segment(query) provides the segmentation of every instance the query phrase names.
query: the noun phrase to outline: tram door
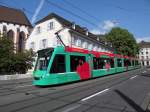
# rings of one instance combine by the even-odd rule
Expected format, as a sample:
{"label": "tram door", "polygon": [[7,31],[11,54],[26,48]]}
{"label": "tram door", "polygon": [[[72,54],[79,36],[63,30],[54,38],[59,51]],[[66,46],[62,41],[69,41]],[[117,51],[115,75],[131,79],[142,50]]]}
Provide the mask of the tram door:
{"label": "tram door", "polygon": [[88,79],[91,77],[90,68],[89,62],[87,61],[86,60],[86,56],[79,56],[71,55],[70,58],[71,64],[70,62],[71,68],[71,72],[74,72],[72,71],[76,72],[77,72],[77,73],[80,77],[81,80]]}

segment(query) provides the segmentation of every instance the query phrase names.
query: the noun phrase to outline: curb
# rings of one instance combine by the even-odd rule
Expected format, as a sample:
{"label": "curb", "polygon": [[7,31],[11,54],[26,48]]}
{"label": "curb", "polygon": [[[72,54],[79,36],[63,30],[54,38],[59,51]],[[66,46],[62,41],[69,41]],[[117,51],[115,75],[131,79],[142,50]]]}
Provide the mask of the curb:
{"label": "curb", "polygon": [[28,74],[21,74],[7,75],[2,75],[0,76],[0,80],[10,80],[19,79],[28,78],[32,77],[32,74],[30,73],[26,73]]}

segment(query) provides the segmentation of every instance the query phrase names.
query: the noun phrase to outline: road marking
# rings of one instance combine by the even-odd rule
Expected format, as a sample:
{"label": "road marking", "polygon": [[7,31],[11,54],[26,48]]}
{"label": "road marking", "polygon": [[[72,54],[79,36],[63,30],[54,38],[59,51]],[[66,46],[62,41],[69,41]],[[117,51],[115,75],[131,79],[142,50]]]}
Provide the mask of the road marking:
{"label": "road marking", "polygon": [[139,75],[136,75],[132,77],[129,79],[133,79],[137,77]]}
{"label": "road marking", "polygon": [[85,101],[98,95],[108,91],[110,89],[105,89],[101,91],[92,95],[82,99],[81,101]]}
{"label": "road marking", "polygon": [[34,85],[22,85],[24,86],[18,86],[14,88],[19,88],[32,86]]}
{"label": "road marking", "polygon": [[64,112],[69,112],[81,106],[79,105],[75,105],[77,106],[73,106],[63,111]]}

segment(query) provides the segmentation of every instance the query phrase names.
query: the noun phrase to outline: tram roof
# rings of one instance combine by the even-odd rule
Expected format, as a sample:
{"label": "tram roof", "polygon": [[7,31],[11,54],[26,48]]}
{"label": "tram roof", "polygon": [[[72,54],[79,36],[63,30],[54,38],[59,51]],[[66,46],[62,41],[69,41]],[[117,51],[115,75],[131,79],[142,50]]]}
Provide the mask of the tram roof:
{"label": "tram roof", "polygon": [[53,50],[54,52],[54,48],[45,48],[47,49],[42,49],[37,51],[38,55],[38,56],[42,56],[49,55]]}
{"label": "tram roof", "polygon": [[118,54],[111,53],[107,52],[102,52],[94,51],[90,51],[85,49],[79,48],[70,47],[66,46],[65,49],[66,52],[75,52],[87,54],[91,54],[90,53],[96,56],[97,57],[101,57],[99,56],[105,55],[111,57],[125,58],[128,59],[136,59],[138,58],[126,56]]}
{"label": "tram roof", "polygon": [[[132,59],[137,60],[139,60],[137,58],[133,57],[125,56],[118,54],[117,54],[106,52],[91,51],[90,51],[86,49],[81,48],[77,48],[73,47],[65,46],[64,49],[65,52],[73,52],[87,54],[92,54],[96,57],[107,56],[111,57],[115,57],[129,59],[134,60]],[[38,51],[38,55],[41,56],[49,55],[53,50],[54,52],[54,48],[50,47],[50,48],[43,49]]]}

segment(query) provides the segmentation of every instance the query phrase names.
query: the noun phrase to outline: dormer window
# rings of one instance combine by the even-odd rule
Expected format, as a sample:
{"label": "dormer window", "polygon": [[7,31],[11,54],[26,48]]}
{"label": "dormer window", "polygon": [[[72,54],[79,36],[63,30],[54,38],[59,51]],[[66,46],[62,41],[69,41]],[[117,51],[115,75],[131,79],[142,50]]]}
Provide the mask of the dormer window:
{"label": "dormer window", "polygon": [[89,33],[87,29],[86,31],[86,35],[88,36],[88,32]]}
{"label": "dormer window", "polygon": [[97,39],[98,42],[100,40],[98,36]]}
{"label": "dormer window", "polygon": [[88,36],[89,32],[87,28],[85,27],[83,27],[84,31],[86,36]]}
{"label": "dormer window", "polygon": [[36,34],[42,33],[41,32],[41,27],[39,25],[36,29]]}
{"label": "dormer window", "polygon": [[48,25],[48,30],[50,30],[54,29],[54,22],[50,22]]}

